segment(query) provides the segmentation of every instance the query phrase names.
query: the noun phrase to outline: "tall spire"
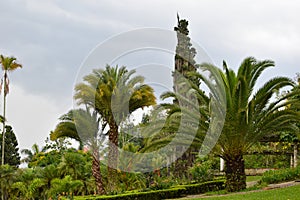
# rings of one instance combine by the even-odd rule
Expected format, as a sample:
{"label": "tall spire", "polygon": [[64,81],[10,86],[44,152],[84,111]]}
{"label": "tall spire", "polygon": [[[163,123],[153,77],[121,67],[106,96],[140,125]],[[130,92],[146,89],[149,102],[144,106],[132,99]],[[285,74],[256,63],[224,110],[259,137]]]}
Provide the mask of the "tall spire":
{"label": "tall spire", "polygon": [[[184,19],[180,19],[178,12],[177,15],[177,25],[178,26],[174,27],[174,31],[176,31],[177,35],[177,42],[175,60],[175,70],[176,72],[181,74],[186,78],[191,80],[187,75],[188,72],[196,71],[197,70],[196,65],[196,63],[194,59],[196,55],[196,49],[192,47],[191,40],[189,36],[188,23],[188,21]],[[197,80],[192,80],[196,85],[200,85],[199,84]],[[176,79],[176,77],[173,78]]]}

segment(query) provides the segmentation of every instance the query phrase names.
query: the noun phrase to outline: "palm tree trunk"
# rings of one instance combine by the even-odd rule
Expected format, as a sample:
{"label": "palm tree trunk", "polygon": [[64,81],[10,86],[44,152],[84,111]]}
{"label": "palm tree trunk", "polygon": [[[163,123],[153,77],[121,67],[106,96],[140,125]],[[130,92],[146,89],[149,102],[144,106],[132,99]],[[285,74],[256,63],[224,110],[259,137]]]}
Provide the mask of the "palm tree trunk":
{"label": "palm tree trunk", "polygon": [[3,80],[4,78],[3,82],[4,80],[3,92],[4,99],[3,100],[3,126],[2,143],[2,153],[1,164],[4,165],[5,151],[5,122],[6,118],[5,120],[6,110],[6,91],[7,93],[6,89],[7,85],[6,86],[7,82],[6,84],[7,74],[5,70],[4,75],[4,76]]}
{"label": "palm tree trunk", "polygon": [[108,188],[110,192],[115,191],[116,187],[117,168],[118,158],[118,127],[116,123],[115,122],[111,122],[109,126],[110,126],[109,137],[109,144],[108,163]]}
{"label": "palm tree trunk", "polygon": [[102,195],[106,193],[105,191],[103,182],[101,173],[100,168],[100,162],[98,154],[99,153],[95,153],[94,151],[93,155],[92,168],[92,173],[95,179],[97,191],[97,194]]}
{"label": "palm tree trunk", "polygon": [[224,157],[225,163],[226,184],[226,190],[230,192],[234,192],[242,190],[246,188],[246,181],[245,168],[244,164],[243,155],[228,155]]}

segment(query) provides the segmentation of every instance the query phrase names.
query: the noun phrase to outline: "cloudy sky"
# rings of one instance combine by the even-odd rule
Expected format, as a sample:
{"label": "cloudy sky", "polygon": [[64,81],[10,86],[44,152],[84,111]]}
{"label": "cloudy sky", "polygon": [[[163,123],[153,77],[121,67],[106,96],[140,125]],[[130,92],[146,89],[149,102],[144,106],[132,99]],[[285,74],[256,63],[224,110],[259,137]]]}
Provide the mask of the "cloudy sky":
{"label": "cloudy sky", "polygon": [[[193,41],[202,46],[216,65],[220,65],[225,59],[230,67],[236,69],[244,58],[251,55],[259,59],[270,59],[275,61],[277,68],[267,71],[262,77],[262,81],[273,76],[282,75],[293,78],[300,70],[298,61],[300,52],[300,1],[294,0],[229,0],[225,1],[211,0],[193,0],[181,1],[177,0],[151,1],[125,0],[120,1],[106,0],[0,0],[0,53],[6,55],[14,55],[24,67],[10,74],[11,84],[11,92],[8,97],[7,120],[13,127],[19,141],[20,148],[30,148],[33,143],[43,144],[50,131],[54,129],[60,115],[67,112],[73,105],[72,95],[76,76],[83,61],[95,47],[108,39],[121,33],[141,28],[154,27],[172,31],[176,23],[176,13],[179,12],[180,16],[189,20],[190,35]],[[0,101],[0,107],[4,103]]]}

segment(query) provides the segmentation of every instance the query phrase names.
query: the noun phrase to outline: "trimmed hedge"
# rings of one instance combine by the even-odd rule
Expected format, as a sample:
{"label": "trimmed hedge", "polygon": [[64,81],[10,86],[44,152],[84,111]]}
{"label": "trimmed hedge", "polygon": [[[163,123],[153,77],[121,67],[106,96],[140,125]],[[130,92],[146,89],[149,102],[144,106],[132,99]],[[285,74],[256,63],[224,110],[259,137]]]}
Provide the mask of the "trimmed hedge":
{"label": "trimmed hedge", "polygon": [[79,200],[149,200],[149,199],[153,200],[157,200],[175,198],[183,197],[187,195],[198,194],[199,194],[211,191],[221,190],[225,188],[224,183],[226,182],[223,180],[220,180],[216,181],[212,181],[198,184],[186,185],[180,185],[170,189],[157,190],[145,192],[127,193],[128,194],[111,195],[99,196],[77,197],[74,199]]}
{"label": "trimmed hedge", "polygon": [[86,197],[82,199],[89,200],[150,200],[148,199],[154,200],[158,200],[170,198],[176,198],[185,196],[185,188],[171,188],[173,189],[155,190],[157,191],[141,192],[133,193],[114,195],[107,196],[91,197]]}
{"label": "trimmed hedge", "polygon": [[205,193],[211,191],[216,191],[225,189],[225,181],[223,180],[219,180],[217,181],[211,181],[203,183],[190,185],[183,185],[183,186],[186,190],[186,194],[189,195],[196,194],[200,194]]}

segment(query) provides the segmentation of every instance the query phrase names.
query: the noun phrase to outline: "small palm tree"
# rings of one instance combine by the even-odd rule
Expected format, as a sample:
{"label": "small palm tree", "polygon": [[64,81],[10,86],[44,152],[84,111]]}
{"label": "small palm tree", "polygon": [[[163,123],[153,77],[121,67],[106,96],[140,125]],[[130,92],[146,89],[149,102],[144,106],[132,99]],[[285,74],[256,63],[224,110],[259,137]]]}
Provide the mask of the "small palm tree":
{"label": "small palm tree", "polygon": [[85,109],[78,109],[76,110],[72,110],[67,113],[60,118],[61,122],[58,124],[53,132],[51,132],[50,137],[51,140],[55,140],[59,138],[66,137],[72,138],[80,142],[81,147],[83,143],[88,144],[91,148],[93,160],[92,161],[92,173],[95,179],[98,194],[105,194],[104,184],[100,169],[100,164],[99,147],[103,137],[102,131],[100,127],[100,118],[98,117],[96,112],[92,112],[88,109],[84,110]]}
{"label": "small palm tree", "polygon": [[[9,83],[8,72],[16,70],[18,68],[22,68],[22,65],[17,63],[15,57],[6,57],[2,55],[0,55],[0,62],[2,67],[3,73],[4,71],[3,77],[1,81],[0,89],[0,93],[1,93],[2,85],[3,84],[4,91],[3,100],[3,117],[5,120],[6,115],[6,96],[9,92]],[[4,158],[5,156],[4,154],[5,136],[5,121],[4,119],[3,122],[3,130],[2,149],[2,158],[1,163],[3,166],[4,162]]]}
{"label": "small palm tree", "polygon": [[25,155],[27,157],[25,157],[20,161],[23,163],[29,163],[33,160],[34,156],[35,156],[41,152],[45,152],[43,151],[46,149],[42,149],[42,151],[40,151],[40,148],[39,147],[36,143],[32,145],[31,149],[23,149],[22,148],[21,153]]}

